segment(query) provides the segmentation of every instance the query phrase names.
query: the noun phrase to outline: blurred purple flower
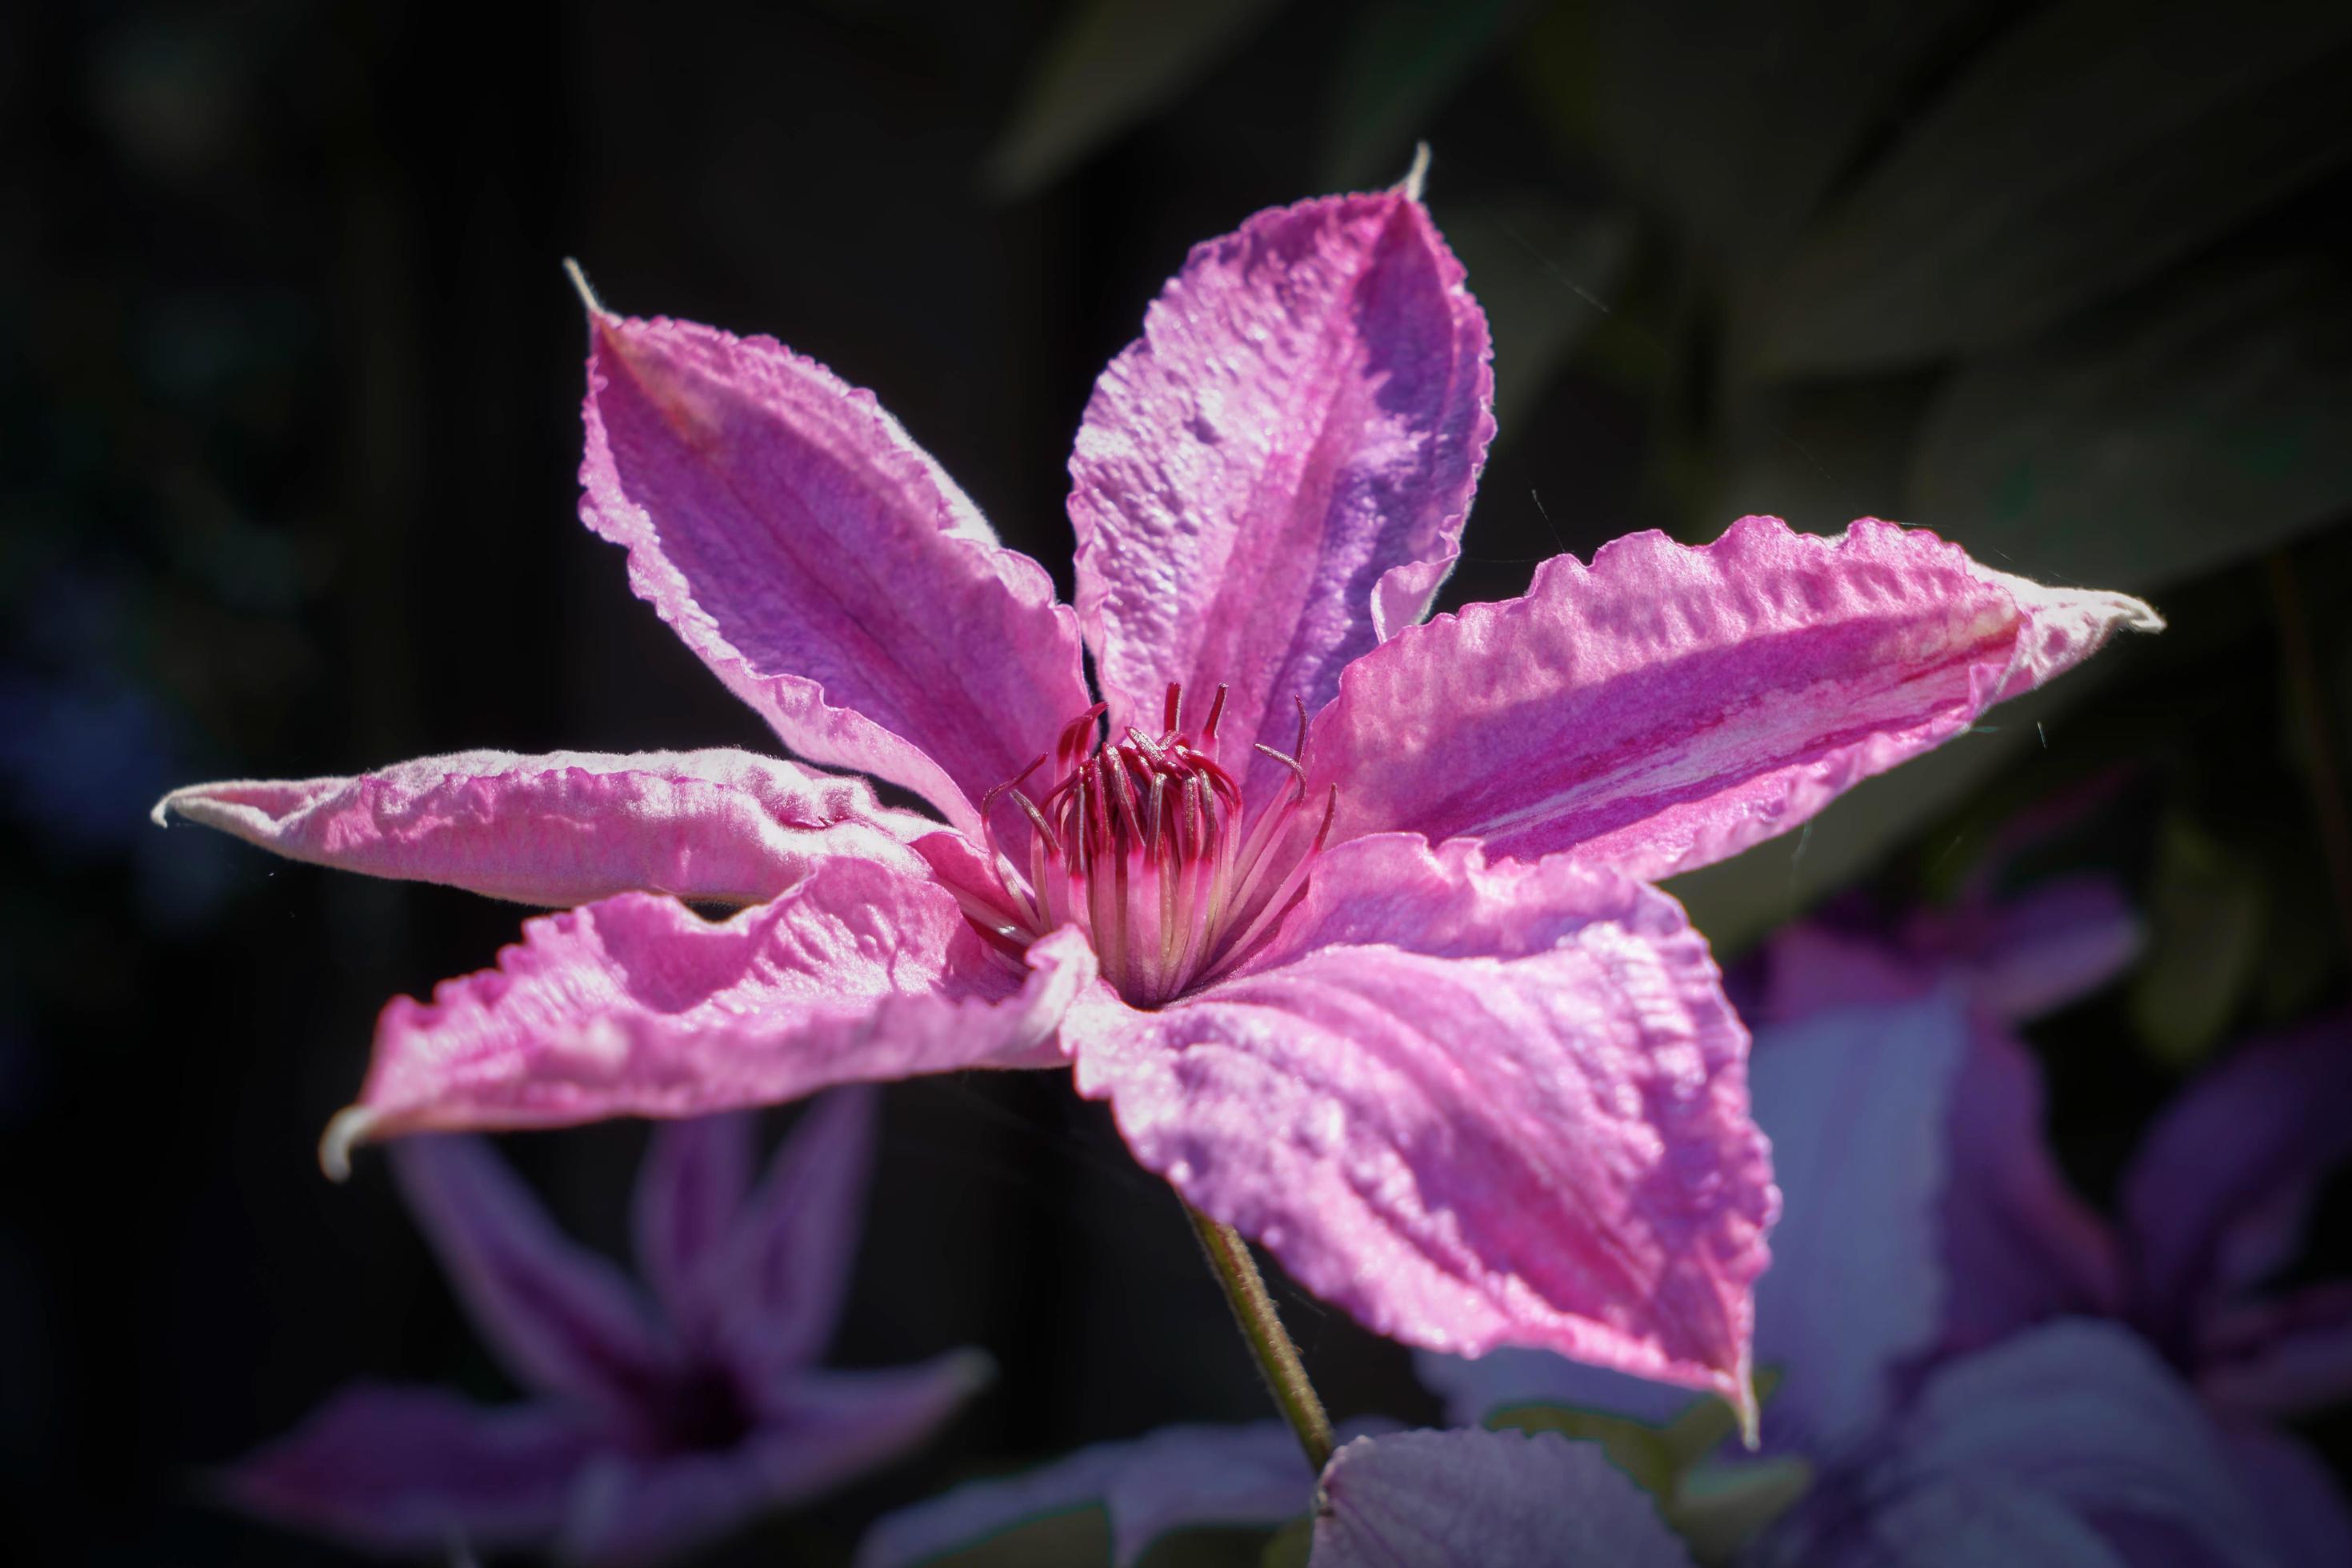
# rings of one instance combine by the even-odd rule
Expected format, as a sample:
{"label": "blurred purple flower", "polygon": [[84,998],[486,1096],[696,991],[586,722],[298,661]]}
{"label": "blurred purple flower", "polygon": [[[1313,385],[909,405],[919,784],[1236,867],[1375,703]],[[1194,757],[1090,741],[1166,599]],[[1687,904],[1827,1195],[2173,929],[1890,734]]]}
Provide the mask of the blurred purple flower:
{"label": "blurred purple flower", "polygon": [[[2014,1560],[2067,1565],[2287,1564],[2352,1560],[2352,1518],[2326,1468],[2294,1439],[2247,1415],[2341,1394],[2343,1290],[2324,1287],[2263,1304],[2243,1288],[2290,1253],[2292,1224],[2325,1163],[2343,1152],[2348,1039],[2340,1021],[2280,1044],[2251,1047],[2187,1093],[2149,1135],[2126,1191],[2127,1225],[2118,1234],[2069,1190],[2043,1140],[2040,1073],[2014,1025],[2103,984],[2131,958],[2136,925],[2113,885],[2087,878],[2053,882],[2005,905],[1980,896],[1873,939],[1811,924],[1773,943],[1750,1073],[1757,1117],[1773,1141],[1785,1211],[1758,1296],[1757,1359],[1782,1378],[1762,1422],[1767,1454],[1803,1458],[1819,1479],[1803,1503],[1759,1539],[1744,1561],[1774,1564],[1962,1564]],[[1513,1405],[1561,1404],[1663,1424],[1685,1396],[1536,1353],[1513,1352],[1475,1363],[1424,1355],[1422,1369],[1457,1420],[1477,1421]],[[2242,1333],[2244,1355],[2217,1354],[2224,1325]]]}
{"label": "blurred purple flower", "polygon": [[1278,1525],[1312,1510],[1310,1568],[1542,1568],[1565,1563],[1623,1568],[1690,1568],[1690,1554],[1659,1518],[1654,1503],[1594,1447],[1547,1433],[1385,1430],[1342,1442],[1319,1477],[1311,1476],[1293,1434],[1276,1422],[1236,1426],[1173,1426],[1129,1442],[1097,1445],[1018,1477],[972,1483],[876,1522],[860,1547],[856,1568],[908,1568],[1053,1514],[1090,1507],[1102,1508],[1110,1528],[1112,1568],[1130,1568],[1160,1537],[1187,1528]]}
{"label": "blurred purple flower", "polygon": [[925,1440],[991,1373],[986,1357],[965,1350],[912,1367],[852,1372],[818,1369],[848,1284],[875,1131],[871,1089],[841,1089],[816,1101],[794,1128],[756,1188],[751,1113],[665,1123],[655,1131],[635,1194],[635,1244],[646,1290],[604,1258],[569,1242],[487,1142],[464,1135],[420,1138],[393,1153],[401,1188],[485,1342],[531,1397],[520,1404],[484,1407],[444,1390],[356,1384],[340,1393],[299,1428],[226,1472],[225,1495],[243,1510],[379,1551],[540,1546],[584,1563],[636,1562],[678,1551],[773,1510],[820,1495]]}

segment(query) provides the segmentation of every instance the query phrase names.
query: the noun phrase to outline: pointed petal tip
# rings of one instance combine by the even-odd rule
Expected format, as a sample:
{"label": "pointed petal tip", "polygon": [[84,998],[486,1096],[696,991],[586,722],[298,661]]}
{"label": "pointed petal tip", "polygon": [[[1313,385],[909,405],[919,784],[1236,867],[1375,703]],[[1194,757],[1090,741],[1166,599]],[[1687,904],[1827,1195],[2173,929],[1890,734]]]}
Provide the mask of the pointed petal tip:
{"label": "pointed petal tip", "polygon": [[344,1108],[331,1119],[321,1138],[317,1155],[321,1170],[330,1181],[340,1184],[348,1180],[351,1173],[351,1153],[359,1144],[371,1141],[371,1133],[381,1118],[370,1108],[355,1105]]}
{"label": "pointed petal tip", "polygon": [[1407,173],[1396,188],[1410,201],[1420,202],[1423,197],[1431,155],[1430,146],[1426,139],[1416,142],[1414,153]]}
{"label": "pointed petal tip", "polygon": [[562,259],[562,268],[582,300],[592,320],[603,320],[610,317],[612,313],[604,305],[587,279],[579,262],[573,258],[567,257]]}
{"label": "pointed petal tip", "polygon": [[173,791],[159,798],[150,811],[150,818],[158,827],[169,827],[168,816],[176,797],[182,792]]}

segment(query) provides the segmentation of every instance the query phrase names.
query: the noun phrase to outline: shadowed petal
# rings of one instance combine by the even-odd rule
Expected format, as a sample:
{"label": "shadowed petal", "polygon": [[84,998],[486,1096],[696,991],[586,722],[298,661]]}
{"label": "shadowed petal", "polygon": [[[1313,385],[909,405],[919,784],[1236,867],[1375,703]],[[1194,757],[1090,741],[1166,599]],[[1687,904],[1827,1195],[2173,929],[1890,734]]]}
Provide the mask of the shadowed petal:
{"label": "shadowed petal", "polygon": [[582,517],[594,531],[629,551],[631,584],[729,687],[762,714],[796,754],[875,774],[919,792],[968,830],[978,823],[970,801],[1016,773],[1086,702],[1075,621],[1035,562],[1001,546],[970,501],[873,398],[769,338],[740,338],[688,322],[624,318],[593,311]]}
{"label": "shadowed petal", "polygon": [[2273,1545],[2273,1562],[2284,1568],[2290,1565],[2352,1563],[2352,1511],[2332,1470],[2305,1443],[2264,1424],[2235,1420],[2221,1426],[2221,1438],[2239,1484],[2259,1514],[2267,1539]]}
{"label": "shadowed petal", "polygon": [[1753,1554],[1758,1563],[1811,1568],[1979,1568],[1991,1563],[2036,1568],[2146,1568],[2192,1563],[2203,1568],[2279,1568],[2261,1543],[2260,1520],[2236,1478],[2217,1428],[2190,1394],[2144,1343],[2116,1325],[2077,1321],[2051,1324],[1946,1367],[1931,1377],[1894,1436],[1864,1472],[1819,1494]]}
{"label": "shadowed petal", "polygon": [[944,889],[872,861],[828,860],[782,898],[712,925],[673,900],[638,893],[526,922],[523,942],[503,951],[499,968],[442,984],[431,1004],[395,998],[378,1021],[374,1057],[361,1101],[330,1127],[321,1159],[334,1172],[356,1142],[426,1130],[564,1125],[624,1114],[677,1117],[789,1100],[836,1083],[890,1079],[968,1068],[1059,1066],[1053,1033],[1073,994],[1093,981],[1093,957],[1076,932],[1056,933],[1030,947],[1025,978],[982,942]]}
{"label": "shadowed petal", "polygon": [[2194,1352],[2196,1383],[2209,1400],[2236,1409],[2284,1419],[2321,1411],[2352,1396],[2352,1281],[2334,1281],[2252,1300],[2215,1311],[2201,1326]]}
{"label": "shadowed petal", "polygon": [[485,1140],[431,1136],[394,1150],[394,1170],[409,1209],[440,1260],[445,1274],[482,1338],[520,1384],[543,1393],[578,1398],[625,1422],[643,1406],[646,1391],[667,1375],[672,1359],[635,1287],[614,1263],[564,1237],[521,1180]]}
{"label": "shadowed petal", "polygon": [[640,1270],[673,1323],[696,1339],[708,1330],[711,1303],[697,1285],[727,1244],[751,1189],[756,1159],[756,1116],[745,1110],[662,1121],[655,1126],[639,1169],[632,1205],[633,1239]]}
{"label": "shadowed petal", "polygon": [[867,1086],[853,1085],[830,1091],[811,1104],[792,1130],[723,1253],[712,1257],[703,1285],[729,1359],[753,1387],[767,1389],[816,1360],[830,1339],[851,1279],[875,1156],[878,1098]]}
{"label": "shadowed petal", "polygon": [[293,1431],[241,1461],[216,1479],[225,1500],[240,1510],[375,1551],[442,1553],[459,1543],[493,1550],[538,1544],[555,1536],[575,1479],[598,1450],[593,1438],[560,1411],[546,1405],[478,1406],[445,1391],[357,1384],[340,1392]]}
{"label": "shadowed petal", "polygon": [[156,821],[173,812],[293,859],[386,878],[434,882],[542,907],[568,907],[628,890],[661,891],[693,900],[749,904],[772,897],[802,877],[818,857],[850,854],[905,862],[904,841],[935,826],[915,814],[880,806],[865,780],[828,775],[783,761],[727,749],[678,753],[520,755],[484,751],[413,761],[352,778],[217,783],[180,788],[156,805]]}
{"label": "shadowed petal", "polygon": [[1510,1407],[1538,1404],[1595,1411],[1662,1426],[1690,1407],[1697,1396],[1689,1389],[1580,1363],[1549,1352],[1503,1348],[1475,1359],[1416,1351],[1413,1363],[1421,1383],[1442,1398],[1449,1425],[1475,1427]]}
{"label": "shadowed petal", "polygon": [[1555,1433],[1421,1431],[1357,1440],[1339,1449],[1325,1470],[1314,1533],[1314,1568],[1691,1568],[1689,1552],[1659,1518],[1654,1500],[1606,1459],[1597,1443],[1573,1443]]}
{"label": "shadowed petal", "polygon": [[1097,384],[1075,447],[1070,513],[1077,533],[1076,602],[1114,721],[1157,721],[1166,683],[1181,680],[1203,702],[1221,682],[1232,687],[1222,733],[1244,761],[1251,741],[1294,750],[1298,700],[1313,714],[1331,699],[1341,666],[1422,616],[1451,564],[1493,426],[1488,331],[1457,264],[1418,201],[1392,192],[1316,200],[1256,214],[1235,234],[1199,245],[1147,313],[1143,336],[1111,363]]}
{"label": "shadowed petal", "polygon": [[1514,1342],[1720,1393],[1753,1413],[1747,1375],[1751,1300],[1774,1201],[1764,1142],[1748,1118],[1743,1068],[1748,1037],[1725,1001],[1705,944],[1664,893],[1564,859],[1489,865],[1468,841],[1432,849],[1413,836],[1391,834],[1330,851],[1270,949],[1244,973],[1153,1014],[1129,1011],[1097,987],[1066,1025],[1082,1094],[1108,1100],[1134,1153],[1198,1207],[1262,1242],[1300,1282],[1381,1332],[1421,1347],[1473,1354]]}
{"label": "shadowed petal", "polygon": [[987,1356],[965,1350],[918,1365],[884,1371],[816,1373],[803,1385],[792,1411],[756,1428],[737,1447],[647,1458],[612,1456],[593,1468],[578,1489],[562,1542],[562,1553],[572,1560],[601,1563],[641,1563],[673,1555],[742,1526],[763,1514],[803,1504],[910,1451],[930,1437],[993,1373]]}
{"label": "shadowed petal", "polygon": [[1961,963],[1973,999],[1994,1016],[2027,1022],[2097,991],[2129,967],[2139,952],[2143,932],[2123,890],[2112,877],[2094,874],[2053,879],[2033,887],[1999,907],[1956,957]]}
{"label": "shadowed petal", "polygon": [[1315,1483],[1294,1434],[1278,1421],[1244,1426],[1173,1426],[1132,1441],[1096,1445],[1012,1478],[974,1482],[878,1520],[859,1545],[856,1568],[904,1568],[970,1546],[1032,1521],[1087,1507],[1101,1507],[1110,1528],[1112,1568],[1129,1568],[1160,1535],[1193,1527],[1273,1525],[1308,1510]]}
{"label": "shadowed petal", "polygon": [[1951,1173],[1938,1205],[1944,1268],[1949,1284],[1944,1305],[1946,1350],[1959,1351],[1996,1342],[2036,1322],[2065,1314],[2119,1316],[2126,1307],[2124,1271],[2116,1236],[2105,1221],[2075,1194],[2049,1151],[2040,1068],[2023,1045],[1999,1027],[1979,1020],[1952,1095],[1948,1129]]}
{"label": "shadowed petal", "polygon": [[1771,1140],[1783,1208],[1772,1238],[1773,1264],[1757,1288],[1757,1359],[1782,1373],[1764,1431],[1773,1447],[1832,1459],[1867,1437],[1889,1409],[1900,1364],[1936,1344],[1946,1290],[1937,1242],[1937,1210],[1950,1176],[1946,1129],[1969,1041],[1969,1010],[1957,990],[1946,989],[1910,1003],[1840,1008],[1759,1032],[1748,1068],[1754,1115]]}
{"label": "shadowed petal", "polygon": [[2299,1241],[2304,1216],[2321,1178],[2352,1151],[2352,1017],[2342,1013],[2291,1036],[2242,1047],[2178,1098],[2146,1135],[2124,1183],[2123,1205],[2145,1296],[2143,1310],[2165,1334],[2188,1333],[2197,1313],[2289,1260]]}
{"label": "shadowed petal", "polygon": [[1706,865],[1797,826],[1849,786],[1961,733],[1988,705],[2048,680],[2097,650],[2113,630],[2161,625],[2147,606],[2123,595],[2042,587],[1978,565],[1932,534],[1865,519],[1837,541],[1796,534],[1776,518],[1746,517],[1706,548],[1685,548],[1654,531],[1605,545],[1589,568],[1567,555],[1544,563],[1527,595],[1403,631],[1352,666],[1308,742],[1313,777],[1339,786],[1335,839],[1391,828],[1486,837],[1491,851],[1522,857],[1565,849],[1649,879]]}

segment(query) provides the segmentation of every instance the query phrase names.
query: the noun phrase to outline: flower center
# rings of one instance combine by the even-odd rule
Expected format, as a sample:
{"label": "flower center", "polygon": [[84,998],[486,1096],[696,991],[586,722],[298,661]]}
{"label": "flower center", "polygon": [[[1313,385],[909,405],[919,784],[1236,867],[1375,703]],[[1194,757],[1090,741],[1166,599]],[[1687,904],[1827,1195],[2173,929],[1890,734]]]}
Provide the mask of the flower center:
{"label": "flower center", "polygon": [[[1306,811],[1305,713],[1293,754],[1254,744],[1291,775],[1253,816],[1245,811],[1241,786],[1217,758],[1217,730],[1226,699],[1221,686],[1197,736],[1184,729],[1181,685],[1170,685],[1158,736],[1130,726],[1116,742],[1097,737],[1097,724],[1108,705],[1098,703],[1064,726],[1051,754],[1057,781],[1034,799],[1023,787],[1048,758],[1041,752],[1021,774],[988,792],[981,805],[989,852],[1013,921],[1008,935],[1033,941],[1068,922],[1086,930],[1108,982],[1132,1005],[1154,1006],[1220,975],[1260,942],[1300,890],[1330,824],[1336,787],[1319,816]],[[1012,838],[1000,837],[995,824],[1003,803],[1019,811]]]}

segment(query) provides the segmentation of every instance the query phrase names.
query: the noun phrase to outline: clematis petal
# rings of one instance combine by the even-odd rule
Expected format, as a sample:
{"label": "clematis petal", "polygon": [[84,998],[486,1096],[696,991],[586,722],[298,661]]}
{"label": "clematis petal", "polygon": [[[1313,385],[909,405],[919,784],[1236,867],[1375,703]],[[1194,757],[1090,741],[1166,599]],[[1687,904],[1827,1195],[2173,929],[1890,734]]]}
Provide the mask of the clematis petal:
{"label": "clematis petal", "polygon": [[826,855],[865,856],[906,862],[905,842],[937,826],[916,814],[880,806],[865,780],[830,775],[753,753],[717,749],[680,753],[525,755],[483,751],[412,761],[352,778],[226,782],[185,787],[163,797],[152,814],[159,824],[174,813],[293,859],[391,879],[435,882],[541,907],[568,907],[628,890],[665,891],[693,900],[747,904],[775,896]]}
{"label": "clematis petal", "polygon": [[793,1416],[763,1425],[733,1447],[653,1456],[612,1455],[590,1469],[576,1490],[562,1542],[563,1557],[596,1564],[642,1563],[677,1555],[773,1511],[785,1510],[826,1494],[910,1451],[930,1437],[993,1373],[987,1356],[966,1350],[916,1365],[880,1371],[818,1373],[804,1384]]}
{"label": "clematis petal", "polygon": [[2196,1317],[2216,1300],[2289,1261],[2300,1237],[2304,1216],[2323,1175],[2352,1153],[2352,1120],[2342,1113],[2352,1101],[2352,1015],[2337,1014],[2290,1036],[2243,1047],[2179,1097],[2147,1133],[2123,1184],[2123,1209],[2136,1252],[2144,1310],[2161,1334],[2189,1334]]}
{"label": "clematis petal", "polygon": [[978,823],[971,801],[1017,773],[1086,701],[1075,621],[1035,562],[1001,546],[971,502],[872,397],[767,337],[740,338],[688,322],[624,318],[593,310],[582,517],[593,531],[628,550],[632,585],[730,688],[759,711],[796,754],[874,774],[917,791],[967,830]]}
{"label": "clematis petal", "polygon": [[2116,1237],[2105,1221],[2074,1192],[2049,1151],[2041,1070],[2025,1047],[2005,1030],[1979,1018],[1952,1093],[1948,1123],[1950,1175],[1938,1205],[1943,1268],[1949,1286],[1944,1300],[1944,1349],[1953,1352],[1997,1342],[2037,1322],[2063,1315],[2121,1316],[2126,1306],[2124,1268]]}
{"label": "clematis petal", "polygon": [[1748,1037],[1723,997],[1708,952],[1670,897],[1611,872],[1559,859],[1487,864],[1476,845],[1387,834],[1331,850],[1266,953],[1236,976],[1152,1014],[1130,1011],[1097,986],[1066,1025],[1082,1094],[1108,1099],[1129,1148],[1199,1208],[1260,1240],[1302,1284],[1384,1333],[1421,1347],[1468,1354],[1515,1342],[1719,1393],[1749,1411],[1750,1299],[1775,1202],[1764,1142],[1748,1118],[1743,1068]]}
{"label": "clematis petal", "polygon": [[662,1121],[655,1126],[639,1170],[632,1205],[633,1239],[640,1270],[672,1322],[698,1342],[707,1331],[712,1304],[698,1286],[730,1237],[751,1189],[756,1160],[756,1116],[748,1110]]}
{"label": "clematis petal", "polygon": [[945,889],[869,860],[827,860],[782,898],[712,925],[672,900],[635,893],[525,923],[523,942],[503,951],[499,968],[442,984],[430,1005],[395,998],[379,1020],[373,1064],[359,1104],[338,1116],[322,1146],[322,1163],[338,1172],[357,1142],[425,1130],[565,1125],[619,1115],[677,1117],[789,1100],[837,1083],[884,1080],[970,1068],[1059,1066],[1054,1031],[1073,995],[1094,980],[1093,956],[1075,931],[1055,932],[1028,949],[1025,977],[981,940]]}
{"label": "clematis petal", "polygon": [[1654,1500],[1607,1460],[1598,1444],[1571,1443],[1559,1433],[1419,1431],[1357,1440],[1338,1450],[1325,1471],[1314,1531],[1314,1568],[1389,1568],[1407,1563],[1432,1568],[1545,1568],[1564,1563],[1620,1568],[1691,1568],[1689,1552],[1661,1520]]}
{"label": "clematis petal", "polygon": [[1442,1399],[1449,1426],[1477,1426],[1514,1406],[1546,1405],[1593,1411],[1663,1426],[1690,1406],[1697,1397],[1688,1389],[1576,1362],[1549,1352],[1507,1348],[1473,1359],[1417,1351],[1413,1361],[1419,1380]]}
{"label": "clematis petal", "polygon": [[1772,1239],[1773,1265],[1757,1289],[1757,1358],[1781,1373],[1764,1433],[1773,1447],[1832,1460],[1869,1439],[1893,1404],[1903,1363],[1936,1345],[1947,1289],[1937,1242],[1937,1214],[1951,1176],[1945,1131],[1969,1043],[1969,1016],[1961,994],[1948,986],[1913,1002],[1841,1008],[1759,1031],[1748,1069],[1754,1115],[1771,1141],[1783,1209]]}
{"label": "clematis petal", "polygon": [[1996,909],[1964,951],[1957,953],[1978,1005],[2000,1018],[2025,1022],[2093,994],[2127,970],[2139,953],[2143,932],[2122,889],[2112,877],[2095,874],[2050,879]]}
{"label": "clematis petal", "polygon": [[1172,1426],[1130,1441],[1096,1445],[1009,1479],[972,1482],[877,1521],[857,1550],[856,1568],[905,1568],[975,1544],[1025,1523],[1086,1507],[1102,1508],[1111,1534],[1111,1568],[1130,1568],[1160,1536],[1185,1528],[1272,1525],[1308,1511],[1315,1480],[1289,1428],[1276,1421],[1241,1426]]}
{"label": "clematis petal", "polygon": [[812,1103],[793,1129],[723,1253],[714,1257],[704,1285],[729,1359],[754,1388],[768,1389],[816,1360],[829,1342],[849,1286],[875,1156],[878,1101],[869,1086],[853,1085],[831,1090]]}
{"label": "clematis petal", "polygon": [[2303,1442],[2265,1424],[2244,1420],[2227,1422],[2221,1428],[2222,1440],[2238,1483],[2258,1512],[2273,1550],[2272,1562],[2281,1565],[2352,1563],[2352,1511],[2332,1470]]}
{"label": "clematis petal", "polygon": [[1797,534],[1776,518],[1745,517],[1710,546],[1688,549],[1654,531],[1605,545],[1589,569],[1569,555],[1545,563],[1526,596],[1405,630],[1349,668],[1338,699],[1316,721],[1308,746],[1313,778],[1339,787],[1334,839],[1386,829],[1485,837],[1491,851],[1522,857],[1565,849],[1649,879],[1707,865],[1800,824],[1852,784],[1962,733],[1987,706],[2044,682],[2091,655],[2117,627],[2152,629],[2162,624],[2147,605],[2120,595],[2049,588],[1982,567],[1932,534],[1864,519],[1835,541]]}
{"label": "clematis petal", "polygon": [[2221,1568],[2276,1568],[2262,1543],[2261,1521],[2234,1474],[2218,1430],[2192,1395],[2146,1345],[2116,1325],[2074,1321],[2046,1326],[1937,1372],[1869,1468],[1821,1490],[1750,1555],[1760,1564],[1831,1568],[1972,1568],[1992,1563],[2068,1568],[2196,1563]]}
{"label": "clematis petal", "polygon": [[598,1451],[597,1441],[568,1415],[548,1405],[481,1407],[444,1390],[355,1384],[335,1395],[295,1429],[215,1478],[222,1500],[242,1511],[381,1552],[446,1552],[457,1544],[493,1550],[535,1545],[554,1538],[574,1481]]}
{"label": "clematis petal", "polygon": [[645,1390],[667,1375],[673,1358],[634,1285],[613,1263],[564,1237],[521,1180],[485,1141],[469,1137],[431,1137],[407,1143],[394,1152],[394,1170],[409,1210],[436,1254],[450,1285],[481,1336],[520,1384],[544,1394],[565,1396],[602,1409],[609,1418],[625,1422],[639,1411]]}
{"label": "clematis petal", "polygon": [[2193,1351],[2197,1385],[2209,1400],[2231,1409],[2284,1419],[2316,1413],[2352,1397],[2352,1281],[2331,1281],[2216,1310],[2201,1325]]}
{"label": "clematis petal", "polygon": [[1317,200],[1256,214],[1237,233],[1199,245],[1146,315],[1143,336],[1111,363],[1097,384],[1075,447],[1069,510],[1077,534],[1076,604],[1115,722],[1157,721],[1166,683],[1181,680],[1204,697],[1220,683],[1231,687],[1222,734],[1245,761],[1251,741],[1294,750],[1297,702],[1312,714],[1331,699],[1341,666],[1423,616],[1451,564],[1494,425],[1488,331],[1456,263],[1419,201],[1395,191]]}

